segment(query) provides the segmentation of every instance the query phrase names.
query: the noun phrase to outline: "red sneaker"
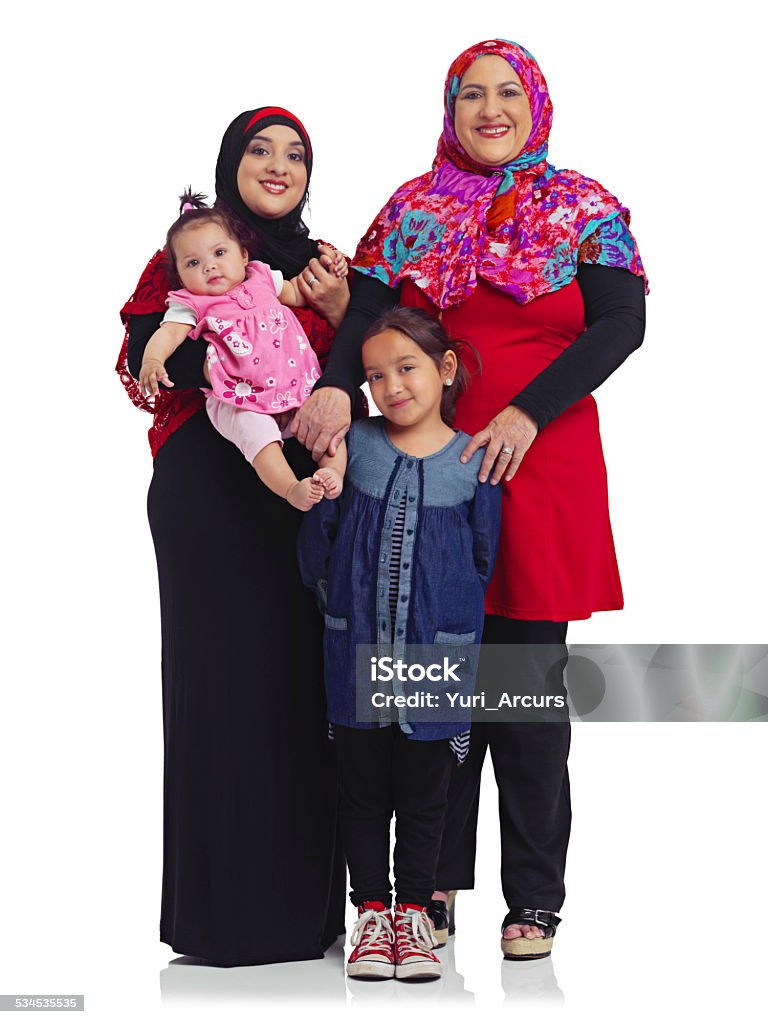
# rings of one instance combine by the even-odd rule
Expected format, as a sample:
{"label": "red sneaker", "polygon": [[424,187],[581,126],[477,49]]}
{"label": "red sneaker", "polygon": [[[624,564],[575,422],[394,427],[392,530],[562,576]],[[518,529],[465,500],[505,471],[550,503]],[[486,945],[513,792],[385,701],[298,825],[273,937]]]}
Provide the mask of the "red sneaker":
{"label": "red sneaker", "polygon": [[394,936],[389,912],[382,902],[375,901],[364,903],[358,907],[358,919],[353,929],[350,940],[354,948],[347,962],[347,975],[351,977],[374,979],[389,979],[395,975]]}
{"label": "red sneaker", "polygon": [[424,906],[409,904],[397,904],[395,908],[395,975],[397,979],[438,979],[442,973],[442,965],[437,957],[432,951],[435,945],[435,937]]}

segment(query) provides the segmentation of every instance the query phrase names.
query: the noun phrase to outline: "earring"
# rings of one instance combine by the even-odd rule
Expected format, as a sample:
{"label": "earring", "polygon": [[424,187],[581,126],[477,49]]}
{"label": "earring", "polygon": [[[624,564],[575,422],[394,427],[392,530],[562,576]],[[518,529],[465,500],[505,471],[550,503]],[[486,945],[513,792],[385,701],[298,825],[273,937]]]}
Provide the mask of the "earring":
{"label": "earring", "polygon": [[444,382],[444,386],[450,387],[451,386],[453,382],[453,378],[451,377],[447,377]]}

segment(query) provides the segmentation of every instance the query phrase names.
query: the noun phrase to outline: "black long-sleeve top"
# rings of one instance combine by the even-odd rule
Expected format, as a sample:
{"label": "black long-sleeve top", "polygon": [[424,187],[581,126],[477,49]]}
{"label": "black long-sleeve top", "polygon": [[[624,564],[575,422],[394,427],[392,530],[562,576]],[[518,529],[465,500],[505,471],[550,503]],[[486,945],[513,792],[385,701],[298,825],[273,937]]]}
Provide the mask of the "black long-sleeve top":
{"label": "black long-sleeve top", "polygon": [[[207,343],[203,338],[193,339],[187,338],[165,362],[168,374],[176,389],[185,388],[204,388],[210,386],[203,374]],[[144,314],[135,314],[130,317],[127,356],[127,363],[129,371],[134,378],[138,379],[145,349],[148,342],[152,335],[158,328],[164,316],[163,312]]]}
{"label": "black long-sleeve top", "polygon": [[[566,409],[601,385],[642,342],[645,328],[645,295],[643,279],[626,270],[583,263],[579,265],[576,279],[581,290],[585,309],[585,331],[524,389],[510,399],[510,403],[529,413],[540,430]],[[364,378],[360,354],[362,336],[376,318],[399,303],[399,289],[391,289],[376,278],[357,274],[346,317],[336,334],[325,371],[315,388],[330,386],[341,388],[353,398],[354,391]]]}
{"label": "black long-sleeve top", "polygon": [[[599,387],[642,342],[645,328],[645,296],[643,279],[626,270],[582,263],[576,274],[584,301],[586,330],[523,390],[510,398],[510,403],[530,414],[540,430],[571,405]],[[357,388],[364,378],[360,356],[361,340],[365,332],[378,316],[399,303],[399,289],[391,289],[375,278],[357,274],[347,315],[335,336],[326,368],[315,388],[334,386],[346,391],[354,403]],[[202,373],[207,343],[202,338],[186,340],[166,362],[169,375],[177,388],[195,388],[208,386]],[[128,350],[128,369],[137,379],[147,341],[159,326],[163,313],[132,315],[130,322]]]}

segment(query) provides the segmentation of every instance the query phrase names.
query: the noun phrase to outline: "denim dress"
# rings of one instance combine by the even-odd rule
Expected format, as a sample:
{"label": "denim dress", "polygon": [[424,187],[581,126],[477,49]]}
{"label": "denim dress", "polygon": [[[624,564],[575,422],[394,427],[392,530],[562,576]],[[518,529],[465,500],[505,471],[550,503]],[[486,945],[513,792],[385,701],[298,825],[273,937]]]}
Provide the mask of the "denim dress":
{"label": "denim dress", "polygon": [[[501,488],[476,480],[485,450],[478,450],[465,465],[459,459],[470,437],[460,430],[439,452],[418,459],[398,449],[386,435],[384,417],[354,421],[347,436],[348,466],[341,498],[332,501],[324,499],[305,514],[299,536],[298,553],[302,579],[315,593],[325,617],[324,655],[328,721],[351,728],[376,728],[376,722],[359,722],[356,711],[356,646],[373,645],[397,659],[407,645],[442,645],[452,650],[480,643],[484,618],[484,595],[494,569],[501,519]],[[400,726],[413,740],[451,739],[469,729],[469,710],[464,722],[409,722],[401,711]],[[394,617],[391,610],[393,534],[399,511],[402,528],[402,547],[396,573],[397,594]]]}

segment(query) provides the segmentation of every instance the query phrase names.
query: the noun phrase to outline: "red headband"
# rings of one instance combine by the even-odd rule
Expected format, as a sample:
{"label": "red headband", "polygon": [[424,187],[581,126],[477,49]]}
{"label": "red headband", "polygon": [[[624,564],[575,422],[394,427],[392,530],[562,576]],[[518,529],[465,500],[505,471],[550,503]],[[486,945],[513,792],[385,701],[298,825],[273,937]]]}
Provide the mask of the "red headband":
{"label": "red headband", "polygon": [[312,154],[308,133],[300,120],[288,110],[278,107],[264,107],[256,111],[244,130],[243,135],[246,135],[253,125],[257,122],[270,119],[274,117],[283,117],[295,122],[305,142],[307,149],[307,156],[311,158]]}

